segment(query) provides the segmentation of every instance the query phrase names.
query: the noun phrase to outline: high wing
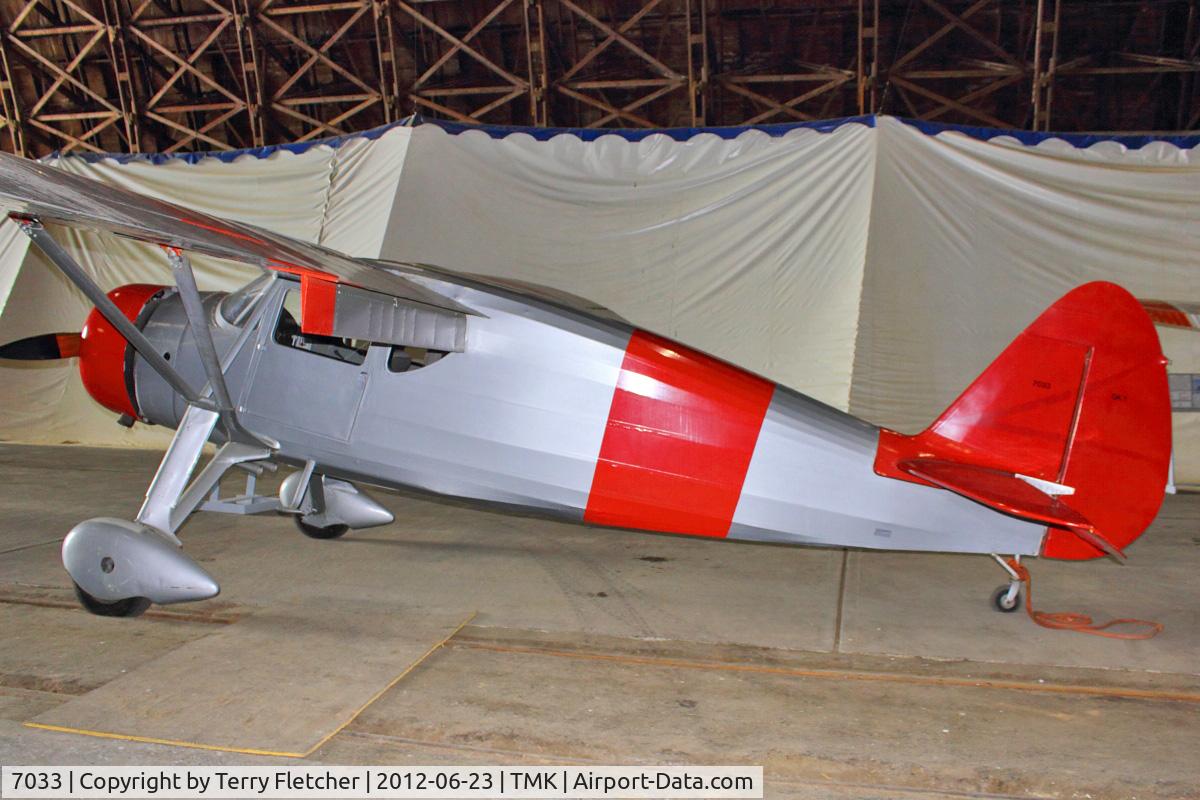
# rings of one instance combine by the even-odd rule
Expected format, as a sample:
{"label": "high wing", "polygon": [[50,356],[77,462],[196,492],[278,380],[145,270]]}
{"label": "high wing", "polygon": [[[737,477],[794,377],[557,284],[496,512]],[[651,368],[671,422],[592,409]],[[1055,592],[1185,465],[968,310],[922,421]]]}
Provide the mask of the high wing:
{"label": "high wing", "polygon": [[[0,153],[0,213],[116,234],[156,244],[227,259],[300,276],[306,299],[325,307],[331,323],[334,303],[342,299],[339,294],[355,296],[344,287],[355,287],[397,299],[425,312],[435,312],[443,325],[474,311],[409,279],[323,247],[247,225],[203,214],[160,200],[78,176],[13,155]],[[360,305],[371,297],[356,296]]]}

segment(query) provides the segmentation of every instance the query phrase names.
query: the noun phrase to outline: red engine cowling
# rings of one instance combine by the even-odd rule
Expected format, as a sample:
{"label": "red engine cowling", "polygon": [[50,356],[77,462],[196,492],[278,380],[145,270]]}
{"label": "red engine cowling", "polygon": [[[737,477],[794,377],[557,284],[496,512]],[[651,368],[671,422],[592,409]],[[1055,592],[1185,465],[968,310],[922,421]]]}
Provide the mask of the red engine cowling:
{"label": "red engine cowling", "polygon": [[[82,382],[91,397],[106,408],[135,418],[139,417],[133,383],[132,362],[132,349],[120,332],[104,318],[96,308],[89,313],[81,333],[79,366]],[[108,296],[127,318],[136,325],[149,306],[167,290],[166,286],[145,284],[132,284],[119,287],[109,292]]]}

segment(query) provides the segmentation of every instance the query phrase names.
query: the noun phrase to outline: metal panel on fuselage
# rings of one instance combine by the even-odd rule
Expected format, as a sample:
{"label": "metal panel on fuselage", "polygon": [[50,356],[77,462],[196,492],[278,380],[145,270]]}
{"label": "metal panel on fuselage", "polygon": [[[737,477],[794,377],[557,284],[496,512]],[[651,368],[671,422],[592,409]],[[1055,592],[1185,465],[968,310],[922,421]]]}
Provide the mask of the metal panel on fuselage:
{"label": "metal panel on fuselage", "polygon": [[879,435],[878,428],[778,385],[764,420],[728,538],[762,541],[884,549],[1037,555],[1046,527],[1009,517],[947,491],[876,475],[873,466]]}
{"label": "metal panel on fuselage", "polygon": [[[399,374],[387,371],[387,347],[371,347],[365,364],[371,378],[347,443],[322,442],[316,459],[332,473],[376,483],[412,486],[450,495],[552,510],[578,518],[585,507],[630,328],[619,324],[596,323],[571,313],[460,287],[446,287],[458,290],[454,297],[487,316],[470,317],[466,352],[448,354],[433,364]],[[312,451],[312,443],[280,435],[283,454],[299,458]]]}

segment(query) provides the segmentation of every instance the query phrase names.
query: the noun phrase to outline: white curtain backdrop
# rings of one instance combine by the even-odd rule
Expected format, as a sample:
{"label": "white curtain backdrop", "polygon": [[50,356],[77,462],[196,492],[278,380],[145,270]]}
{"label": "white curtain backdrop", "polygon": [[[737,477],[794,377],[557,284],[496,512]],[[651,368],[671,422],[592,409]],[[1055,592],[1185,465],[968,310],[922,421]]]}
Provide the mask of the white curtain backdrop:
{"label": "white curtain backdrop", "polygon": [[[1041,310],[1070,287],[1094,279],[1116,280],[1139,296],[1200,302],[1200,160],[1195,151],[1158,141],[1134,150],[1112,140],[1081,147],[1056,138],[1029,145],[1003,135],[985,139],[952,130],[933,135],[893,118],[871,118],[821,131],[812,129],[682,137],[655,133],[635,142],[614,134],[586,141],[568,132],[539,139],[523,132],[447,131],[432,123],[261,158],[125,163],[61,159],[57,166],[214,213],[263,226],[357,255],[382,256],[537,282],[593,299],[640,326],[683,341],[879,423],[910,432],[926,425]],[[83,393],[72,364],[0,364],[0,440],[161,445],[163,434],[121,429]],[[88,309],[83,299],[6,224],[0,227],[0,341],[78,327]],[[159,255],[132,243],[65,234],[64,241],[104,286],[167,278]],[[1177,478],[1200,482],[1200,414],[1175,414]],[[1200,371],[1200,334],[1162,332],[1173,371]],[[238,266],[198,259],[201,288],[228,289],[250,274]]]}
{"label": "white curtain backdrop", "polygon": [[721,357],[844,408],[848,401],[875,160],[875,136],[867,126],[849,123],[828,134],[800,128],[778,138],[753,130],[729,140],[705,133],[680,142],[659,134],[634,143],[612,134],[587,143],[570,134],[539,142],[524,133],[496,139],[477,131],[452,136],[433,125],[416,128],[383,252],[389,257],[544,283],[605,305],[633,323]]}

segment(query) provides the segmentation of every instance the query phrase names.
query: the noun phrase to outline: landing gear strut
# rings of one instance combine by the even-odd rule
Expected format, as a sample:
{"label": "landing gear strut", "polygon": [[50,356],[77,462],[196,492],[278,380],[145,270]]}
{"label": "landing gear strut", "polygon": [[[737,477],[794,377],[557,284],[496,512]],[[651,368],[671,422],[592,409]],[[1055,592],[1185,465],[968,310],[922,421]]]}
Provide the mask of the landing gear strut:
{"label": "landing gear strut", "polygon": [[394,520],[393,514],[351,483],[314,472],[316,462],[308,461],[304,468],[287,477],[281,484],[279,506],[284,512],[294,514],[294,521],[298,529],[309,538],[328,540],[340,537],[349,531],[389,524]]}
{"label": "landing gear strut", "polygon": [[[1007,561],[997,554],[990,554],[1009,576],[1009,582],[997,588],[991,596],[991,605],[1000,612],[1009,613],[1015,612],[1021,607],[1022,595],[1022,581],[1020,576]],[[1020,564],[1020,555],[1015,555],[1014,560]]]}

